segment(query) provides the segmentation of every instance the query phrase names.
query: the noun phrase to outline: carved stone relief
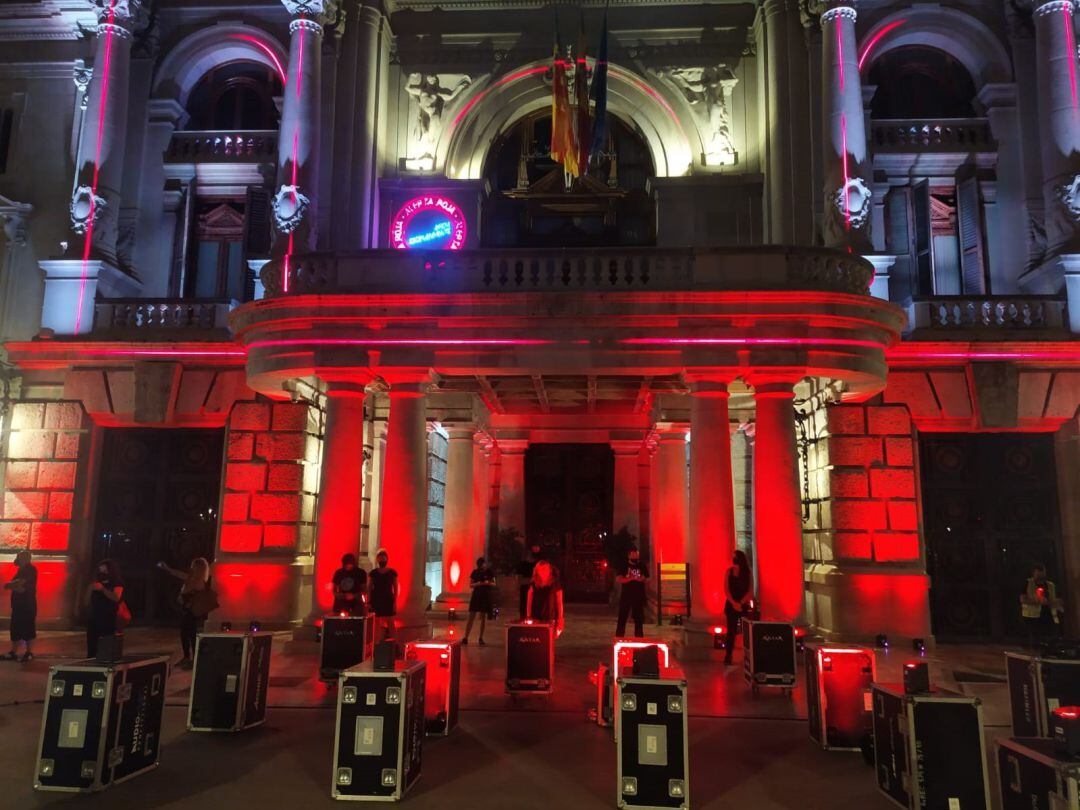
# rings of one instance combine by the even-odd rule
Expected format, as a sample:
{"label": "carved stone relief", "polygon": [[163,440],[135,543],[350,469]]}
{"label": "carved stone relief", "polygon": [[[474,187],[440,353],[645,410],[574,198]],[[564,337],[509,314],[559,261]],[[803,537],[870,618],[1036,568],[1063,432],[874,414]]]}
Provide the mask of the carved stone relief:
{"label": "carved stone relief", "polygon": [[445,123],[443,116],[445,108],[471,83],[471,77],[461,74],[431,74],[411,73],[408,78],[405,90],[410,97],[410,120],[405,163],[405,169],[412,171],[434,171],[438,143]]}
{"label": "carved stone relief", "polygon": [[738,156],[734,146],[731,97],[738,80],[726,64],[708,67],[680,68],[664,68],[657,73],[672,82],[689,102],[699,128],[703,145],[702,163],[706,166],[723,166],[737,163]]}

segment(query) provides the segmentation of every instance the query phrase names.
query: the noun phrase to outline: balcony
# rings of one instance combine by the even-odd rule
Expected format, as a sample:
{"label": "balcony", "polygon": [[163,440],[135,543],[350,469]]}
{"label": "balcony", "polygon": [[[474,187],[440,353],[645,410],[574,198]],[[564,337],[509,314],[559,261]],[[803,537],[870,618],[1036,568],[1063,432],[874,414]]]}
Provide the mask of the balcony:
{"label": "balcony", "polygon": [[[482,250],[436,252],[382,250],[351,254],[318,253],[296,256],[289,262],[288,294],[535,293],[776,291],[815,291],[867,295],[874,268],[862,259],[822,249],[763,247],[722,249],[588,249]],[[261,277],[268,297],[282,295],[283,263],[275,260],[263,267]]]}
{"label": "balcony", "polygon": [[1069,336],[1065,299],[1053,296],[995,296],[991,297],[941,297],[917,299],[908,306],[909,324],[916,337],[955,335],[983,332],[988,339],[996,340],[1012,338],[1033,339],[1054,335]]}
{"label": "balcony", "polygon": [[93,331],[92,337],[101,340],[152,340],[187,341],[228,339],[228,313],[237,305],[234,300],[134,299],[104,299],[95,303]]}
{"label": "balcony", "polygon": [[277,130],[235,131],[218,131],[181,131],[174,133],[164,156],[164,163],[169,164],[202,163],[265,163],[277,161]]}
{"label": "balcony", "polygon": [[947,152],[947,153],[996,152],[997,144],[992,135],[988,120],[983,118],[949,119],[925,120],[905,119],[880,119],[871,121],[871,133],[872,149],[876,153]]}

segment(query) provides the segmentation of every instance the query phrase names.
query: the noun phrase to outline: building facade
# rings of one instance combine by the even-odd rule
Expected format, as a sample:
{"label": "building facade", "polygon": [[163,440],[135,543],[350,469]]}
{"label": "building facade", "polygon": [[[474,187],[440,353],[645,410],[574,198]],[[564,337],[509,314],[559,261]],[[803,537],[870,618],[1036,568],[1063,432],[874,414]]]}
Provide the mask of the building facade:
{"label": "building facade", "polygon": [[[912,2],[784,0],[551,5],[530,0],[270,0],[233,5],[173,0],[34,0],[0,6],[0,332],[5,357],[0,421],[0,571],[6,579],[16,551],[31,548],[40,572],[40,619],[62,626],[77,620],[94,562],[108,556],[120,562],[137,619],[167,619],[175,595],[153,564],[212,557],[223,618],[309,624],[331,604],[329,579],[342,554],[386,548],[401,577],[404,620],[463,598],[474,559],[486,552],[505,563],[534,543],[559,563],[570,598],[602,601],[610,588],[613,538],[637,540],[653,565],[687,565],[694,624],[722,615],[725,571],[735,548],[751,552],[762,610],[839,637],[1003,638],[1022,635],[1018,598],[1031,565],[1043,561],[1067,599],[1070,630],[1080,631],[1080,106],[1074,0]],[[606,74],[607,125],[587,172],[575,180],[551,160],[553,42],[559,59],[581,62],[570,97]]]}

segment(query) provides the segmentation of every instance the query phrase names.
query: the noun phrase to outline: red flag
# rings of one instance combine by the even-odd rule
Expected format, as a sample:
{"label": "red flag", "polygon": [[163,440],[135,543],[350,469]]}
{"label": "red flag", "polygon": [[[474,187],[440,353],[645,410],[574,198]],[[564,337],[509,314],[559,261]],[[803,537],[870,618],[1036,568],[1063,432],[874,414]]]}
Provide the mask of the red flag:
{"label": "red flag", "polygon": [[553,64],[552,104],[552,127],[550,153],[552,160],[563,165],[565,170],[573,176],[577,176],[578,160],[573,126],[570,111],[567,76],[567,61],[556,36]]}

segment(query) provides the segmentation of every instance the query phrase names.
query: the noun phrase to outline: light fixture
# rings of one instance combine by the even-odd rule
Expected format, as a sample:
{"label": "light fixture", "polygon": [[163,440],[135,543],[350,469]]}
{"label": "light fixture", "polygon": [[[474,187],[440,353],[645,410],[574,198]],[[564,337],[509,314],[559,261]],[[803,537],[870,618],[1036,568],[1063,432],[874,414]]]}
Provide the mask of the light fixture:
{"label": "light fixture", "polygon": [[912,643],[913,651],[920,655],[925,655],[925,643],[923,638],[913,638]]}
{"label": "light fixture", "polygon": [[452,607],[448,609],[448,621],[452,622],[456,621],[457,617],[456,608]]}
{"label": "light fixture", "polygon": [[875,639],[876,646],[884,649],[888,649],[889,643],[887,634],[878,634]]}
{"label": "light fixture", "polygon": [[252,619],[249,624],[249,631],[253,633],[259,632],[260,628],[260,622],[256,619]]}
{"label": "light fixture", "polygon": [[220,624],[220,631],[225,632],[232,632],[232,623],[229,621],[222,621]]}
{"label": "light fixture", "polygon": [[713,649],[724,649],[725,645],[725,636],[726,628],[720,625],[717,625],[712,627],[713,645]]}

